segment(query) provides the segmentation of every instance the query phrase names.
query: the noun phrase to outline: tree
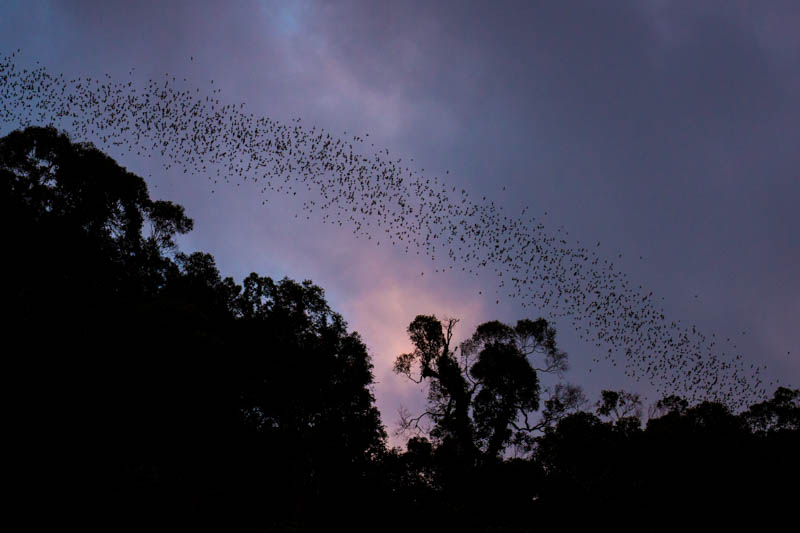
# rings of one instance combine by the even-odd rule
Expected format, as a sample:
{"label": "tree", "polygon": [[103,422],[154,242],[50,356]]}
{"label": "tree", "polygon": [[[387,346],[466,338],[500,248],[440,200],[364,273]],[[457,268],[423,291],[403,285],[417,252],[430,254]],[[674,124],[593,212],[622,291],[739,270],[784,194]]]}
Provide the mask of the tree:
{"label": "tree", "polygon": [[308,280],[301,283],[285,278],[277,282],[253,273],[244,280],[242,293],[235,299],[237,343],[246,363],[240,395],[245,422],[256,432],[268,433],[277,431],[306,446],[315,447],[331,456],[335,455],[346,464],[365,463],[383,448],[384,433],[370,387],[373,383],[372,364],[363,341],[357,332],[348,333],[345,320],[330,308],[324,297],[324,291]]}
{"label": "tree", "polygon": [[800,431],[800,389],[792,389],[785,387],[778,387],[771,399],[752,405],[743,415],[745,421],[754,432],[763,433],[786,431]]}
{"label": "tree", "polygon": [[601,400],[596,403],[596,413],[601,416],[613,422],[617,430],[628,433],[635,432],[639,430],[641,426],[642,408],[642,403],[640,395],[636,393],[630,393],[623,390],[618,391],[604,390],[601,393]]}
{"label": "tree", "polygon": [[[167,201],[150,200],[144,180],[120,167],[110,158],[89,144],[73,144],[68,136],[50,127],[30,127],[22,131],[15,131],[0,140],[0,196],[4,247],[16,259],[10,266],[16,290],[34,291],[19,296],[30,305],[32,298],[49,300],[49,305],[115,295],[153,294],[164,285],[172,265],[161,253],[174,247],[174,236],[191,230],[194,222],[185,215],[183,207]],[[149,237],[141,234],[148,225],[151,229]],[[58,298],[65,290],[71,293]]]}
{"label": "tree", "polygon": [[[54,403],[74,412],[72,420],[53,418],[72,427],[91,413],[100,411],[100,401],[90,408],[85,404],[91,391],[103,394],[111,412],[117,407],[111,398],[121,398],[125,387],[97,378],[99,368],[108,376],[129,378],[132,384],[139,364],[131,364],[125,358],[144,300],[157,294],[180,273],[177,265],[162,252],[174,243],[174,236],[191,230],[193,224],[181,205],[150,199],[145,181],[124,169],[90,144],[77,144],[52,127],[29,127],[0,139],[0,211],[3,248],[10,260],[6,263],[7,289],[4,304],[11,318],[9,344],[27,356],[15,358],[20,386],[27,382],[37,393],[32,400],[44,410]],[[142,235],[148,224],[152,230],[149,236]],[[87,420],[86,426],[98,425]]]}
{"label": "tree", "polygon": [[75,143],[52,127],[30,127],[0,138],[0,224],[5,262],[4,316],[8,317],[4,347],[8,356],[7,373],[14,376],[13,385],[7,388],[19,452],[18,459],[30,479],[48,479],[55,487],[64,482],[64,490],[57,495],[62,501],[82,500],[78,489],[94,484],[92,495],[110,494],[120,479],[153,449],[153,442],[169,442],[169,435],[160,433],[157,428],[181,425],[171,416],[180,411],[160,400],[181,397],[180,393],[163,394],[181,383],[164,379],[158,369],[175,354],[144,339],[165,339],[143,327],[142,306],[180,273],[177,265],[162,253],[176,235],[191,230],[192,222],[177,204],[150,199],[144,179],[129,172],[91,145]]}
{"label": "tree", "polygon": [[222,277],[210,253],[180,253],[174,236],[190,231],[193,224],[181,205],[150,199],[144,180],[127,171],[89,144],[76,144],[55,129],[31,127],[0,139],[0,205],[4,250],[10,260],[4,311],[12,316],[7,343],[15,385],[10,395],[18,431],[20,465],[32,482],[63,480],[64,489],[57,494],[66,509],[82,509],[80,502],[92,502],[120,521],[137,515],[143,523],[182,515],[185,522],[172,529],[195,529],[207,519],[225,517],[216,529],[231,529],[231,519],[247,530],[278,528],[277,521],[293,519],[336,505],[369,493],[367,478],[375,458],[383,452],[385,435],[372,392],[372,364],[361,338],[328,306],[322,289],[310,283],[251,275],[239,286],[229,277]]}
{"label": "tree", "polygon": [[[539,409],[541,388],[537,372],[560,374],[567,369],[567,355],[556,347],[555,330],[543,319],[518,321],[514,327],[495,321],[482,323],[472,336],[458,348],[450,348],[457,319],[450,319],[443,323],[434,316],[419,314],[407,328],[415,351],[397,357],[393,370],[418,383],[428,384],[428,408],[418,417],[404,416],[402,422],[404,429],[420,429],[422,420],[428,418],[434,423],[430,433],[439,449],[447,450],[470,465],[496,460],[511,443],[528,443],[531,435],[579,404],[583,397],[576,387],[559,386],[546,403],[542,419],[535,423],[529,416]],[[531,361],[536,355],[542,364],[536,367]]]}

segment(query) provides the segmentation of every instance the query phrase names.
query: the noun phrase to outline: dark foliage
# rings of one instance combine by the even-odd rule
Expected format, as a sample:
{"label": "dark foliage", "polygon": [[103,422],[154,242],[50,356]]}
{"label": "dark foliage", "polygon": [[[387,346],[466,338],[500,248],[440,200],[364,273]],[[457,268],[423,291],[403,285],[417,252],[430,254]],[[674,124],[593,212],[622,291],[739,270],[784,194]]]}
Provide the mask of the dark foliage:
{"label": "dark foliage", "polygon": [[6,273],[4,374],[11,432],[7,438],[10,486],[31,530],[72,525],[108,530],[316,531],[329,529],[403,531],[533,531],[558,522],[561,528],[589,520],[628,526],[668,513],[674,517],[740,515],[767,517],[790,516],[796,504],[800,457],[800,389],[778,388],[773,397],[737,414],[718,402],[694,404],[674,395],[657,402],[643,421],[641,397],[624,391],[604,391],[592,412],[578,410],[587,404],[580,388],[562,383],[544,393],[540,374],[567,371],[567,357],[556,346],[554,328],[543,319],[484,323],[458,348],[451,345],[456,322],[420,314],[407,328],[415,351],[398,356],[394,370],[428,386],[428,407],[417,416],[405,415],[404,429],[415,432],[404,450],[388,449],[372,393],[372,365],[363,342],[327,304],[323,290],[308,281],[276,280],[253,273],[240,284],[220,273],[211,254],[179,252],[175,239],[194,225],[179,204],[150,199],[145,183],[90,145],[74,143],[54,129],[32,127],[0,139],[0,211]]}
{"label": "dark foliage", "polygon": [[193,228],[182,206],[150,199],[144,180],[126,171],[90,145],[77,145],[51,128],[29,128],[0,140],[0,179],[7,280],[8,358],[14,378],[12,397],[20,475],[30,491],[51,493],[40,501],[48,512],[109,521],[108,528],[160,529],[202,527],[287,529],[308,525],[327,511],[348,512],[369,493],[370,469],[384,449],[384,433],[371,391],[372,367],[364,343],[326,303],[322,289],[309,282],[278,281],[252,274],[241,285],[221,276],[209,253],[178,254],[174,237]]}

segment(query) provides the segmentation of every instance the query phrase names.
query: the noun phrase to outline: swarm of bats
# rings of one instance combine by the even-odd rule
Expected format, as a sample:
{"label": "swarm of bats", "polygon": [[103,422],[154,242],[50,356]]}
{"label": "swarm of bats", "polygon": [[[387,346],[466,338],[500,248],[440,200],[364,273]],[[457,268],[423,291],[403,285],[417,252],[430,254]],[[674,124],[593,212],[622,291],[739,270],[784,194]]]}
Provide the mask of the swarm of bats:
{"label": "swarm of bats", "polygon": [[509,217],[490,200],[473,201],[467,192],[414,169],[411,161],[390,157],[389,149],[376,150],[360,136],[338,137],[318,128],[302,126],[298,118],[287,124],[245,112],[244,105],[223,104],[218,97],[219,90],[190,89],[168,74],[162,80],[139,83],[130,71],[130,80],[74,78],[51,74],[43,67],[18,69],[15,54],[0,57],[0,118],[13,128],[52,124],[67,131],[74,140],[90,140],[101,146],[115,146],[141,158],[160,154],[165,168],[180,167],[185,173],[208,177],[214,188],[241,180],[259,183],[265,203],[274,192],[313,198],[303,202],[304,215],[318,214],[323,221],[349,227],[355,235],[444,261],[447,269],[460,269],[474,275],[490,268],[498,278],[497,303],[501,293],[547,317],[568,319],[582,339],[594,344],[601,356],[622,365],[630,378],[648,380],[661,395],[677,394],[693,401],[721,401],[735,410],[767,396],[766,384],[759,375],[766,368],[747,365],[730,340],[723,342],[668,319],[657,305],[653,293],[632,287],[623,273],[597,254],[599,243],[588,248],[570,244],[560,230],[550,231],[532,216]]}

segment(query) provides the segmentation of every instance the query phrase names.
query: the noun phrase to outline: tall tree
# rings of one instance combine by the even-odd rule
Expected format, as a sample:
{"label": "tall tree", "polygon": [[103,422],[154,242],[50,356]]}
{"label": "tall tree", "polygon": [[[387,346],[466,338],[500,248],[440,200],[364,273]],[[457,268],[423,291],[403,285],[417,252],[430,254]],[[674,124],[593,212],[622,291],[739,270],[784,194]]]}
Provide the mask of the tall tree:
{"label": "tall tree", "polygon": [[405,428],[419,428],[423,418],[429,418],[434,424],[430,434],[441,448],[451,449],[470,463],[495,460],[513,442],[522,442],[566,411],[580,403],[582,396],[575,387],[558,387],[546,404],[543,417],[537,422],[530,418],[540,407],[540,385],[537,372],[561,373],[567,369],[567,355],[557,348],[554,329],[543,319],[518,321],[514,327],[495,321],[482,323],[472,336],[458,348],[451,348],[455,319],[442,322],[434,316],[418,315],[407,329],[415,350],[397,357],[394,367],[395,371],[418,383],[428,384],[428,409],[417,417],[405,416]]}
{"label": "tall tree", "polygon": [[[0,140],[0,200],[2,209],[4,246],[15,259],[10,265],[16,289],[36,290],[38,297],[50,299],[50,303],[62,303],[55,295],[69,289],[83,301],[92,296],[153,293],[165,284],[169,266],[161,252],[174,246],[174,236],[191,230],[194,222],[185,215],[183,207],[166,201],[150,200],[144,180],[120,167],[110,158],[89,144],[74,144],[67,136],[51,127],[30,127],[22,131],[15,131]],[[142,230],[150,226],[150,235],[145,237]],[[24,299],[30,304],[30,292]]]}
{"label": "tall tree", "polygon": [[5,311],[13,316],[6,345],[15,383],[10,396],[23,443],[19,447],[22,469],[64,484],[58,495],[71,512],[90,512],[80,502],[97,501],[116,520],[150,521],[171,516],[177,529],[219,518],[218,529],[290,527],[288,523],[338,503],[352,509],[351,497],[369,492],[366,481],[374,459],[383,452],[385,434],[372,395],[372,365],[364,343],[329,306],[321,289],[311,283],[249,275],[240,287],[230,277],[222,278],[210,253],[179,253],[174,237],[193,228],[181,205],[150,199],[145,182],[90,145],[74,143],[53,128],[31,127],[0,139],[0,211],[4,251],[9,259]]}

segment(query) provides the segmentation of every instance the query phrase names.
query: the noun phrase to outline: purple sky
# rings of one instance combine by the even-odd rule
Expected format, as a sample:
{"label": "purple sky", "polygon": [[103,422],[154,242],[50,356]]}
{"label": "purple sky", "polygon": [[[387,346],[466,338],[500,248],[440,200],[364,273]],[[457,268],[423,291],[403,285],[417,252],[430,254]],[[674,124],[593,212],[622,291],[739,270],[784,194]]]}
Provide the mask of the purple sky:
{"label": "purple sky", "polygon": [[[800,386],[800,149],[800,4],[793,2],[701,2],[653,0],[622,2],[435,2],[168,2],[36,2],[5,2],[0,17],[0,55],[21,48],[20,64],[40,63],[66,77],[111,75],[116,80],[161,78],[168,72],[207,92],[219,87],[224,103],[245,103],[247,111],[284,122],[300,116],[302,124],[348,135],[370,133],[370,142],[435,174],[475,198],[485,196],[516,216],[526,205],[548,228],[568,230],[571,239],[601,244],[597,252],[661,298],[668,317],[735,341],[744,356],[786,385]],[[511,321],[536,315],[505,298],[496,304],[494,278],[488,272],[478,278],[436,273],[432,260],[354,237],[352,230],[299,216],[302,201],[274,195],[264,207],[257,187],[226,185],[214,189],[204,177],[163,171],[157,161],[120,157],[122,165],[149,178],[152,195],[181,202],[196,221],[195,231],[182,240],[182,249],[212,252],[224,274],[240,279],[252,270],[276,278],[310,279],[325,289],[328,300],[363,337],[375,361],[379,406],[391,431],[399,404],[418,409],[425,397],[389,370],[395,356],[411,348],[404,330],[416,314],[461,317],[456,336],[462,340],[483,320]],[[648,384],[627,381],[619,369],[591,363],[596,351],[570,331],[570,324],[556,322],[561,345],[570,355],[572,368],[565,378],[583,385],[593,400],[603,387],[636,390],[656,399]]]}

